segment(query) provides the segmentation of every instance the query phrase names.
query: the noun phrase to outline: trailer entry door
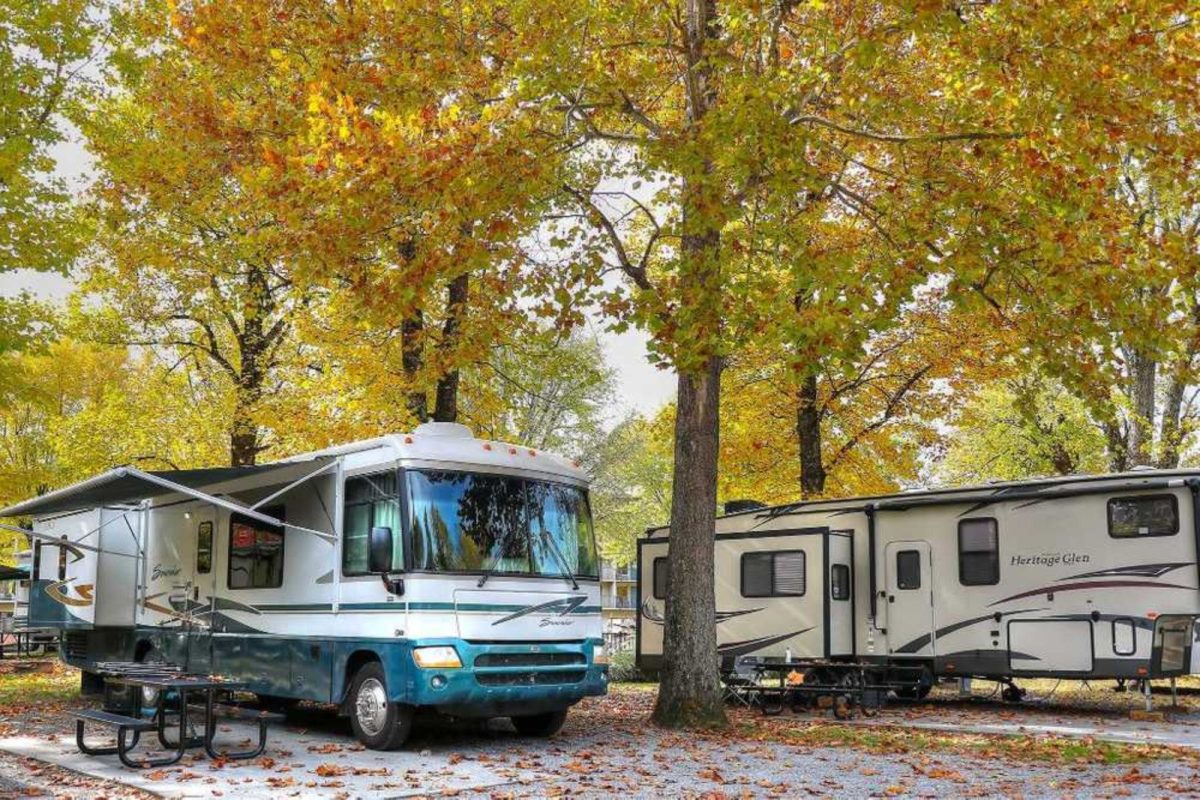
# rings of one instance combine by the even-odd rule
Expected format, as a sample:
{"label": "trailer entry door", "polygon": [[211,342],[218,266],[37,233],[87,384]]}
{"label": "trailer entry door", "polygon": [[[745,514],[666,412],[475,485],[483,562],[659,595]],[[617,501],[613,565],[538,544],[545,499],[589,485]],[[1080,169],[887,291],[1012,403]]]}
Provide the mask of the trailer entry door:
{"label": "trailer entry door", "polygon": [[892,542],[885,547],[885,566],[887,593],[887,627],[889,650],[894,654],[928,657],[935,653],[932,596],[932,583],[930,546],[926,541]]}

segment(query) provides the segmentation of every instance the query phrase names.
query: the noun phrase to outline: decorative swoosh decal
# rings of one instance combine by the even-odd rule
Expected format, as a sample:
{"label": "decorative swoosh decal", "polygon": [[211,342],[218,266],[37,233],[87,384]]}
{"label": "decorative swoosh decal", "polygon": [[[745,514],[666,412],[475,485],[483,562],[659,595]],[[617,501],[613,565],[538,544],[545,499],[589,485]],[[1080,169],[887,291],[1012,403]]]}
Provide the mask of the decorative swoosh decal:
{"label": "decorative swoosh decal", "polygon": [[[967,627],[989,620],[995,620],[995,613],[963,620],[938,629],[932,634],[926,634],[913,640],[898,648],[893,652],[900,653],[915,653],[930,644],[935,636],[940,638]],[[1032,613],[1045,610],[1045,608],[1028,608],[1002,612],[1001,617],[1024,613]]]}
{"label": "decorative swoosh decal", "polygon": [[1125,566],[1072,575],[1058,580],[1068,580],[1088,578],[1116,576],[1139,577],[1160,577],[1169,572],[1186,567],[1194,566],[1194,562],[1173,562],[1169,563],[1161,563]]}
{"label": "decorative swoosh decal", "polygon": [[65,590],[67,586],[75,578],[68,579],[51,583],[46,586],[44,591],[51,599],[65,606],[80,607],[86,607],[93,604],[91,597],[92,585],[81,586],[76,589],[84,598],[73,598],[66,594]]}
{"label": "decorative swoosh decal", "polygon": [[493,622],[493,626],[532,614],[542,613],[548,615],[556,612],[558,616],[566,616],[587,600],[586,596],[580,595],[557,599],[547,602],[521,609],[500,619]]}
{"label": "decorative swoosh decal", "polygon": [[783,634],[736,642],[731,642],[718,646],[718,654],[723,655],[742,655],[786,640],[802,634],[814,629],[814,625],[806,628]]}
{"label": "decorative swoosh decal", "polygon": [[1127,588],[1138,587],[1183,589],[1196,592],[1196,588],[1182,585],[1161,583],[1152,581],[1095,581],[1071,584],[1055,584],[1016,594],[1002,599],[989,604],[989,607],[1016,599],[1042,594],[1072,591],[1094,588]]}
{"label": "decorative swoosh decal", "polygon": [[[642,604],[640,610],[641,616],[651,622],[659,625],[666,623],[663,614],[648,597]],[[715,611],[715,620],[717,624],[737,617],[756,613],[764,609],[760,607],[751,609],[728,611]]]}

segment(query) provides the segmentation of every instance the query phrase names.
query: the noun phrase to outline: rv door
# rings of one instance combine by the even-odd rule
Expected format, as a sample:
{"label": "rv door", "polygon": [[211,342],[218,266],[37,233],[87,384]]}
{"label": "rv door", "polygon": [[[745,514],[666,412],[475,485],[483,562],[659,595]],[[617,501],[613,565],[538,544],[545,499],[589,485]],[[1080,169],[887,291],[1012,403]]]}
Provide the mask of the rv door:
{"label": "rv door", "polygon": [[191,515],[190,528],[184,535],[193,537],[194,545],[192,569],[194,575],[187,604],[188,657],[187,664],[190,671],[203,673],[212,671],[212,624],[216,601],[216,530],[218,515],[216,507],[202,505]]}
{"label": "rv door", "polygon": [[887,633],[890,653],[897,655],[932,657],[935,652],[932,597],[931,551],[928,542],[922,541],[890,542],[885,549],[885,568],[887,592]]}

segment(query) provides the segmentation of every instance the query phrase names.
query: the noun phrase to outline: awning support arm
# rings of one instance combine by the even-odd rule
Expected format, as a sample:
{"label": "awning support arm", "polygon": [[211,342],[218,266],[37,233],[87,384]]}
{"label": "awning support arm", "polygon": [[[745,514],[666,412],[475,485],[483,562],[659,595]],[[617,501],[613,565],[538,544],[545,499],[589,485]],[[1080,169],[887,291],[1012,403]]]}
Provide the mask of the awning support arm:
{"label": "awning support arm", "polygon": [[262,499],[259,500],[249,507],[252,510],[258,509],[279,497],[289,492],[296,487],[307,481],[320,475],[334,468],[337,462],[336,459],[325,464],[318,469],[296,480],[284,487]]}

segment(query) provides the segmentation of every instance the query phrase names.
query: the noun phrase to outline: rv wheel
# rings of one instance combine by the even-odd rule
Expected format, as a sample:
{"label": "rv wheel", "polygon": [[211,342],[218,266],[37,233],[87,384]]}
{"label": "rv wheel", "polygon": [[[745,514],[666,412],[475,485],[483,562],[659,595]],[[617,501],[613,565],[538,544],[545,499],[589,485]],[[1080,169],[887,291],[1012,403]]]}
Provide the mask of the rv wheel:
{"label": "rv wheel", "polygon": [[515,716],[511,718],[512,722],[518,733],[527,736],[548,737],[558,732],[562,727],[569,711],[565,708],[559,710],[540,714],[524,716]]}
{"label": "rv wheel", "polygon": [[403,745],[411,732],[413,711],[411,707],[388,701],[384,671],[378,662],[370,662],[361,667],[356,674],[350,692],[350,718],[355,737],[368,748],[378,750],[394,750]]}

